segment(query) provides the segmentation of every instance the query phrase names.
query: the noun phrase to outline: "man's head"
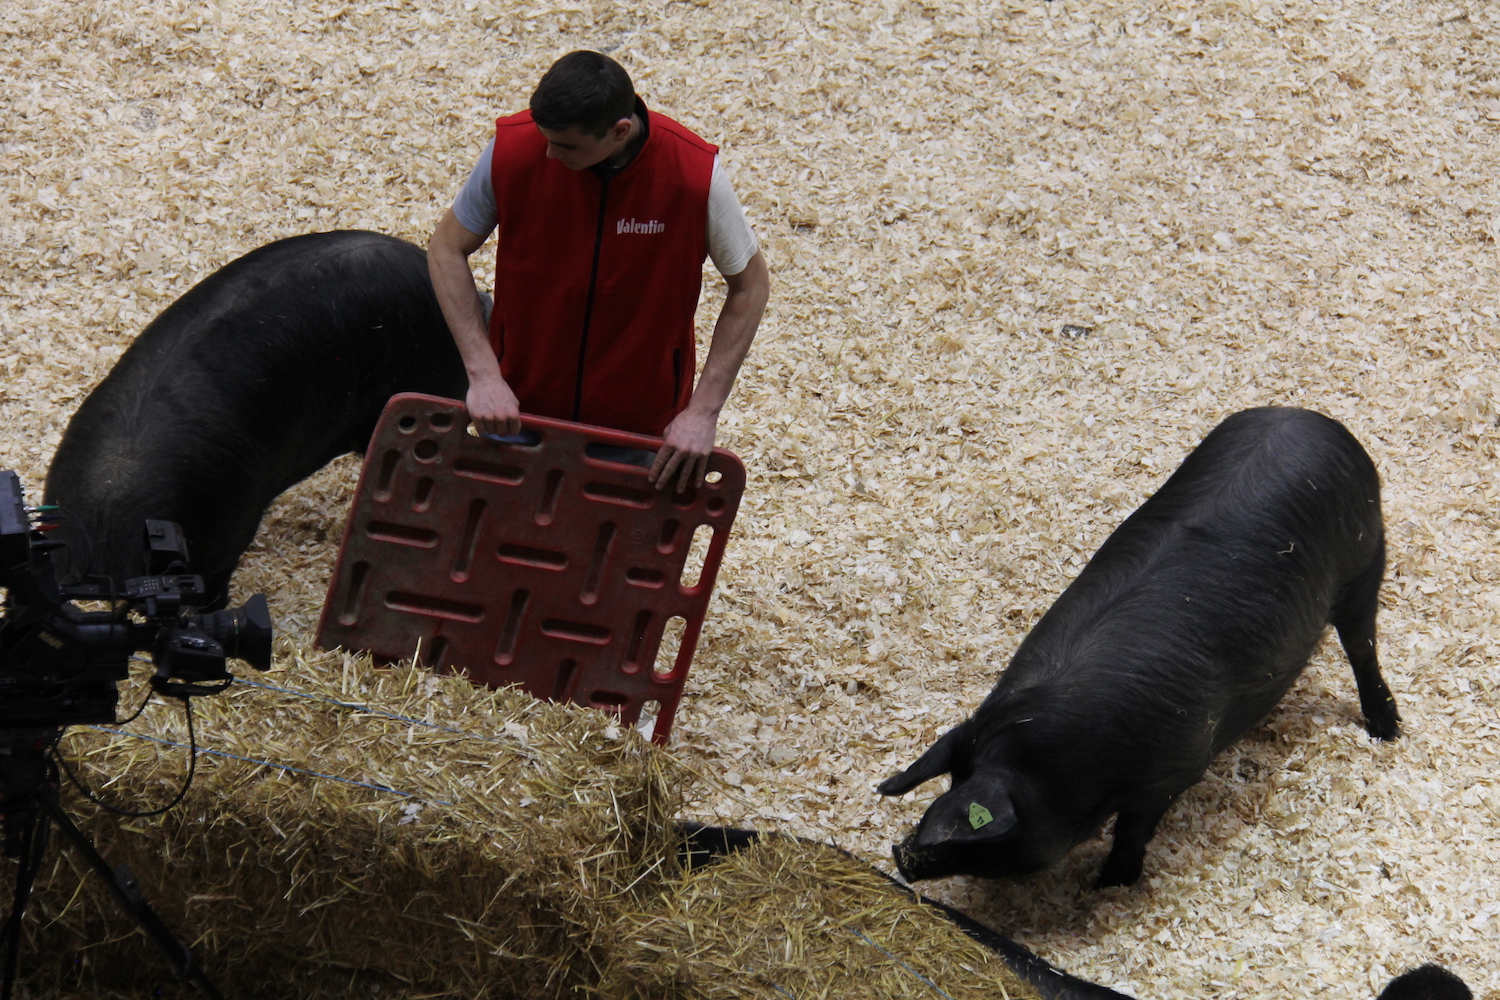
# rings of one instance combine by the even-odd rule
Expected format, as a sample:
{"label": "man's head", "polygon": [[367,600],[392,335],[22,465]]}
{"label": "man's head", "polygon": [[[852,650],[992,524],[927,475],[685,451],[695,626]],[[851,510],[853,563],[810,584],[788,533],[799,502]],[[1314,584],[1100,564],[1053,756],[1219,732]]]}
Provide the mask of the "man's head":
{"label": "man's head", "polygon": [[575,51],[559,59],[542,78],[529,102],[533,120],[548,143],[547,155],[573,170],[581,170],[611,159],[622,152],[631,134],[631,119],[635,104],[635,91],[629,75],[617,62],[598,52]]}

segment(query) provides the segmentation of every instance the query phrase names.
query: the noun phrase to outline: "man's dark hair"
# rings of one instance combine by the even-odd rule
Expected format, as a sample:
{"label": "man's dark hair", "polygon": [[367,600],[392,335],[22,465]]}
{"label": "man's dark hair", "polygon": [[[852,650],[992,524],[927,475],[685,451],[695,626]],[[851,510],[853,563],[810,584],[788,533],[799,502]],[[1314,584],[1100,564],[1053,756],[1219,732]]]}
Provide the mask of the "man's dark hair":
{"label": "man's dark hair", "polygon": [[596,138],[602,138],[616,122],[630,117],[634,110],[635,93],[632,81],[624,68],[603,53],[581,50],[569,53],[553,64],[540,81],[529,102],[533,119],[538,126],[552,130],[575,128]]}

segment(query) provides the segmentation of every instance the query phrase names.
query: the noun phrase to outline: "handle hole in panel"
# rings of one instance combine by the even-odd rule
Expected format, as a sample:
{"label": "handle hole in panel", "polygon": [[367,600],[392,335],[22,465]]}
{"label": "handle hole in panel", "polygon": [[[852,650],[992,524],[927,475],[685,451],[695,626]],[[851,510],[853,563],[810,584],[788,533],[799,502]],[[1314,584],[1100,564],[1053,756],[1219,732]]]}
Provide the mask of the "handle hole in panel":
{"label": "handle hole in panel", "polygon": [[518,485],[525,481],[525,471],[518,466],[504,465],[467,458],[459,458],[453,463],[454,474],[465,478],[505,485]]}
{"label": "handle hole in panel", "polygon": [[372,564],[366,561],[356,561],[352,567],[338,616],[339,623],[344,626],[353,626],[359,619],[364,590]]}
{"label": "handle hole in panel", "polygon": [[450,413],[440,413],[433,413],[429,418],[429,425],[435,430],[442,432],[449,430],[454,425],[454,416]]}
{"label": "handle hole in panel", "polygon": [[[519,588],[513,594],[502,630],[501,636],[494,655],[495,662],[502,666],[508,666],[514,661],[516,649],[525,613],[530,597],[529,591]],[[576,667],[576,660],[563,660],[563,668],[569,668],[570,664]],[[553,699],[561,696],[554,692]]]}
{"label": "handle hole in panel", "polygon": [[610,521],[600,525],[579,598],[580,604],[589,605],[597,604],[602,579],[609,560],[611,547],[617,531],[616,525]]}
{"label": "handle hole in panel", "polygon": [[601,482],[588,482],[583,488],[583,496],[593,501],[621,505],[641,509],[648,509],[654,504],[656,495],[653,491],[645,489],[637,489],[617,484]]}
{"label": "handle hole in panel", "polygon": [[413,449],[413,455],[417,460],[425,463],[434,461],[440,454],[440,447],[436,441],[431,439],[423,439],[416,444]]}
{"label": "handle hole in panel", "polygon": [[660,683],[674,679],[677,658],[686,628],[686,620],[681,616],[673,616],[665,624],[652,670],[653,679]]}
{"label": "handle hole in panel", "polygon": [[577,622],[554,617],[545,619],[541,624],[542,633],[550,637],[564,639],[585,644],[603,646],[608,645],[612,638],[612,632],[609,628],[591,623]]}
{"label": "handle hole in panel", "polygon": [[534,448],[542,442],[543,436],[539,431],[524,429],[518,434],[512,435],[501,435],[481,433],[472,424],[468,427],[470,435],[479,437],[486,440],[513,447]]}
{"label": "handle hole in panel", "polygon": [[404,433],[410,433],[416,428],[417,422],[416,416],[406,415],[399,418],[397,425],[400,431]]}
{"label": "handle hole in panel", "polygon": [[454,552],[453,562],[450,567],[450,578],[458,582],[466,581],[469,577],[475,554],[486,505],[484,498],[473,498],[470,502],[464,525]]}
{"label": "handle hole in panel", "polygon": [[412,510],[416,512],[424,512],[430,509],[434,487],[434,478],[425,475],[417,481],[414,490],[412,504]]}
{"label": "handle hole in panel", "polygon": [[425,649],[418,648],[416,659],[417,665],[435,671],[441,671],[447,666],[449,641],[447,636],[436,636],[430,641]]}
{"label": "handle hole in panel", "polygon": [[620,712],[629,701],[628,695],[606,690],[596,690],[589,695],[589,704],[592,707]]}
{"label": "handle hole in panel", "polygon": [[381,455],[379,470],[373,495],[377,502],[387,502],[391,498],[394,480],[398,469],[401,456],[401,452],[396,449],[389,449]]}
{"label": "handle hole in panel", "polygon": [[660,589],[666,582],[666,575],[658,570],[646,567],[634,567],[627,569],[625,575],[626,582],[633,586],[651,589]]}
{"label": "handle hole in panel", "polygon": [[562,660],[554,677],[554,682],[550,700],[555,701],[561,701],[571,699],[577,673],[578,663],[576,659],[568,658]]}
{"label": "handle hole in panel", "polygon": [[501,562],[555,571],[561,571],[568,566],[568,553],[563,551],[547,550],[506,543],[500,546],[497,551],[497,557]]}
{"label": "handle hole in panel", "polygon": [[722,473],[718,470],[711,470],[706,473],[704,480],[706,484],[718,484],[723,478]]}
{"label": "handle hole in panel", "polygon": [[625,656],[620,668],[623,673],[630,675],[638,674],[642,667],[641,654],[647,640],[653,616],[651,610],[642,610],[637,613],[627,647]]}
{"label": "handle hole in panel", "polygon": [[388,543],[426,549],[435,548],[441,538],[437,532],[429,529],[379,521],[371,521],[366,526],[366,536],[373,540]]}
{"label": "handle hole in panel", "polygon": [[657,452],[651,450],[627,447],[597,442],[592,442],[585,446],[585,456],[595,461],[649,468],[655,462]]}
{"label": "handle hole in panel", "polygon": [[679,579],[679,586],[685,590],[691,590],[699,585],[713,536],[713,529],[708,524],[700,524],[694,530]]}
{"label": "handle hole in panel", "polygon": [[534,517],[535,522],[539,525],[546,526],[551,524],[555,516],[564,476],[562,469],[553,469],[548,472]]}
{"label": "handle hole in panel", "polygon": [[473,623],[478,623],[484,619],[485,609],[480,605],[426,595],[391,590],[385,596],[385,604],[389,609],[414,614]]}

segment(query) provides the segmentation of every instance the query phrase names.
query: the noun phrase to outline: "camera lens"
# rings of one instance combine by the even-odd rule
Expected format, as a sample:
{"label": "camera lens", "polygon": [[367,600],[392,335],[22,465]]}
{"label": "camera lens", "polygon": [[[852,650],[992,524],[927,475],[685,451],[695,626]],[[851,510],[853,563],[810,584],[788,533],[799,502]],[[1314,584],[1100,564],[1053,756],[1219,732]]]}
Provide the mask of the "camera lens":
{"label": "camera lens", "polygon": [[271,666],[273,633],[267,601],[263,594],[256,594],[239,608],[227,609],[200,616],[199,623],[200,628],[223,646],[225,655],[244,660],[257,670],[264,671]]}

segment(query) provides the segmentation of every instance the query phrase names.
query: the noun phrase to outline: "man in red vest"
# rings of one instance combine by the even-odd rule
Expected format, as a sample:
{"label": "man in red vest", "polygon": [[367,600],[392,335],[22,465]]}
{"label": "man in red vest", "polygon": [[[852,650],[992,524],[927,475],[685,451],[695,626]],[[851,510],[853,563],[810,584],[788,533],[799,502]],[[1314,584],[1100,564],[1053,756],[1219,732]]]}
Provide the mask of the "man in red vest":
{"label": "man in red vest", "polygon": [[[701,483],[714,442],[718,417],[757,328],[770,292],[766,264],[711,145],[674,120],[647,110],[622,66],[600,53],[581,51],[562,57],[542,78],[525,112],[498,119],[495,137],[429,242],[429,266],[437,296],[468,371],[467,409],[478,432],[517,434],[522,411],[663,437],[649,477],[659,487]],[[713,259],[729,288],[695,389],[694,319],[705,256]],[[488,319],[466,259],[498,228],[494,308]]]}

